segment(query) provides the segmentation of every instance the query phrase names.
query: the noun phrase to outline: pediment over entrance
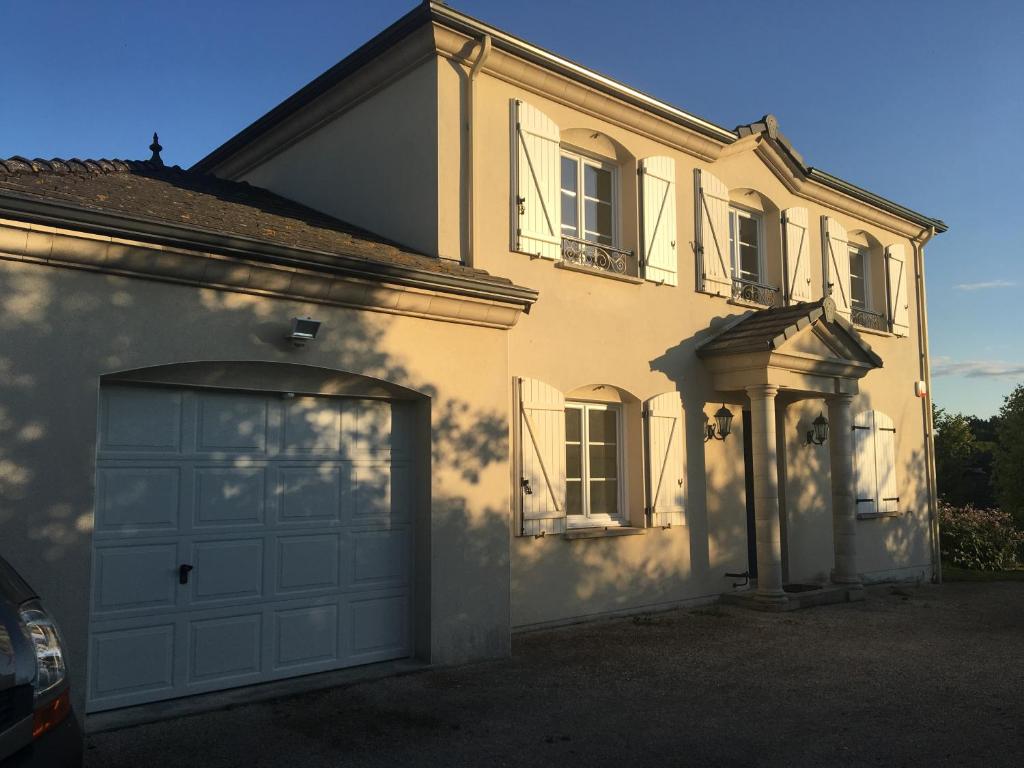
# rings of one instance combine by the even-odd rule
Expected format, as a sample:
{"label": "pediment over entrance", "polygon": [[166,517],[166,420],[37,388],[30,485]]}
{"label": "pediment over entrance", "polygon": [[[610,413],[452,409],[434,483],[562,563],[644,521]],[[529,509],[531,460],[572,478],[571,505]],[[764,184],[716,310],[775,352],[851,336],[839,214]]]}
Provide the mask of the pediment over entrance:
{"label": "pediment over entrance", "polygon": [[814,302],[748,312],[729,323],[696,350],[714,376],[716,389],[734,390],[760,384],[775,384],[783,388],[813,394],[853,393],[857,391],[857,381],[873,369],[882,367],[883,361],[847,320],[836,313],[834,304],[830,298]]}

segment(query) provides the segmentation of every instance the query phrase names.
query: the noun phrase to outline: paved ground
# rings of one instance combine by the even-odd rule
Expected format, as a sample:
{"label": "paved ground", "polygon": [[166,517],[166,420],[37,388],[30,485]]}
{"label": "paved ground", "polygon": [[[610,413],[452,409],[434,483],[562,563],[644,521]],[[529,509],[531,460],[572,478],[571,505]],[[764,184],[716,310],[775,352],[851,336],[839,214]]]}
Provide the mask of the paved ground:
{"label": "paved ground", "polygon": [[88,741],[87,767],[237,766],[617,766],[827,766],[1024,766],[1024,582],[1007,582],[898,589],[871,588],[867,603],[816,608],[785,615],[764,615],[729,607],[687,610],[518,636],[511,660],[419,673],[92,736]]}

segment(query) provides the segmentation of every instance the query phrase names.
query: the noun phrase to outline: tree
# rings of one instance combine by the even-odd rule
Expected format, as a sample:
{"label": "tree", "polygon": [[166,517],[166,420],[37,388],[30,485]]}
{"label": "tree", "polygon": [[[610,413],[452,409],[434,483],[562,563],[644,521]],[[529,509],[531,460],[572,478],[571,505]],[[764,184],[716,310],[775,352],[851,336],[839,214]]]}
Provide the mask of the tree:
{"label": "tree", "polygon": [[1012,513],[1019,528],[1024,528],[1024,384],[1018,386],[1006,397],[1000,411],[997,429],[998,445],[994,458],[994,480],[1000,505],[1003,510]]}
{"label": "tree", "polygon": [[963,506],[974,501],[972,490],[974,484],[972,474],[974,456],[976,448],[974,436],[967,418],[960,414],[951,414],[933,404],[933,420],[935,428],[935,453],[937,488],[940,497],[955,506]]}

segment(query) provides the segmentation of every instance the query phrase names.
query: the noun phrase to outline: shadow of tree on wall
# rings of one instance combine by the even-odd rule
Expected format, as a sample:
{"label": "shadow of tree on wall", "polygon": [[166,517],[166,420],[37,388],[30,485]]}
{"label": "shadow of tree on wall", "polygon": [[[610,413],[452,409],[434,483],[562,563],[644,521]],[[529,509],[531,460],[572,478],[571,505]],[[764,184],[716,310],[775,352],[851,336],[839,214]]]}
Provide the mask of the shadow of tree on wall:
{"label": "shadow of tree on wall", "polygon": [[[76,694],[84,695],[95,491],[97,421],[101,377],[123,371],[198,361],[229,362],[262,361],[273,365],[348,373],[392,383],[409,391],[413,419],[418,425],[410,482],[430,501],[416,504],[416,493],[395,493],[385,462],[366,461],[366,452],[338,458],[364,461],[359,482],[373,495],[387,492],[416,506],[409,514],[415,525],[413,587],[417,604],[416,648],[425,656],[433,648],[435,662],[498,655],[508,651],[508,432],[507,412],[483,403],[506,402],[503,397],[476,398],[484,380],[466,383],[457,374],[438,382],[419,372],[423,362],[394,353],[394,316],[11,261],[0,261],[0,552],[35,586],[66,631]],[[371,419],[342,433],[342,445],[382,446],[390,439],[386,422]],[[325,321],[318,341],[296,350],[285,337],[292,317],[311,314]],[[335,424],[315,408],[306,415],[310,442],[330,442]],[[482,334],[477,342],[505,345],[500,331],[469,329]],[[421,350],[425,360],[450,354],[443,346]],[[254,426],[241,417],[232,422],[239,433],[249,433]],[[219,487],[224,495],[240,493],[239,482]],[[324,475],[335,469],[332,461],[319,461]],[[441,326],[436,321],[400,319],[404,322]],[[238,470],[246,470],[249,459],[233,459]],[[245,389],[261,389],[257,380]],[[503,346],[496,358],[506,360]]]}

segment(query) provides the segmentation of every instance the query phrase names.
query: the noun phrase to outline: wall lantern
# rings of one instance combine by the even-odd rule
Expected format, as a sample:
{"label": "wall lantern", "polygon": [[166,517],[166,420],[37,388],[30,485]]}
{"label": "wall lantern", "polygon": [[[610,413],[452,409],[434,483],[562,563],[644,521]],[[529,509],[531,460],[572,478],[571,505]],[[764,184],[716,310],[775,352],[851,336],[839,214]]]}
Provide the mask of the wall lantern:
{"label": "wall lantern", "polygon": [[731,424],[734,417],[732,413],[724,405],[714,413],[714,418],[715,424],[711,423],[705,413],[705,434],[704,441],[707,442],[713,439],[724,440],[731,432]]}
{"label": "wall lantern", "polygon": [[812,422],[813,429],[807,431],[807,444],[821,445],[825,443],[828,437],[829,425],[828,421],[820,411],[819,416]]}
{"label": "wall lantern", "polygon": [[316,339],[321,326],[321,322],[307,316],[302,318],[298,317],[292,318],[290,332],[286,337],[291,341],[293,345],[299,347],[303,346],[308,342]]}

